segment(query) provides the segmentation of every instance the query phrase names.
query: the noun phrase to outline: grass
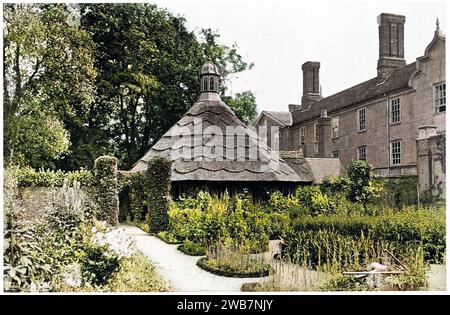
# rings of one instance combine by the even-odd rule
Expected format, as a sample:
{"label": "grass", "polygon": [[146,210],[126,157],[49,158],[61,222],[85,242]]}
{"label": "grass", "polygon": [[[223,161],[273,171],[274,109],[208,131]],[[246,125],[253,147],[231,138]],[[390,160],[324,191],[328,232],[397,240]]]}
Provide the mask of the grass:
{"label": "grass", "polygon": [[314,271],[298,265],[281,261],[275,261],[270,265],[273,267],[274,273],[266,280],[253,283],[246,283],[241,287],[241,291],[248,292],[287,292],[291,291],[295,292],[306,291],[319,291],[321,284],[326,283],[330,277],[330,274]]}

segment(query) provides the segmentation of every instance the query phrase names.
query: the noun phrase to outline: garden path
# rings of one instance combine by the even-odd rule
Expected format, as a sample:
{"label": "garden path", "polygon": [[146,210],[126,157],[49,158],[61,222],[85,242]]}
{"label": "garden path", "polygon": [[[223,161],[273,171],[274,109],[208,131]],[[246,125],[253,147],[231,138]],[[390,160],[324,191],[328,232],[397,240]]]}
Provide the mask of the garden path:
{"label": "garden path", "polygon": [[215,291],[226,292],[239,292],[243,283],[255,282],[265,278],[233,278],[214,275],[199,268],[196,263],[200,257],[186,255],[176,249],[178,245],[171,245],[164,242],[158,238],[150,235],[137,227],[129,225],[120,225],[119,228],[124,229],[126,234],[135,239],[137,248],[146,256],[149,258],[155,267],[158,274],[170,285],[172,290],[176,291],[187,292]]}

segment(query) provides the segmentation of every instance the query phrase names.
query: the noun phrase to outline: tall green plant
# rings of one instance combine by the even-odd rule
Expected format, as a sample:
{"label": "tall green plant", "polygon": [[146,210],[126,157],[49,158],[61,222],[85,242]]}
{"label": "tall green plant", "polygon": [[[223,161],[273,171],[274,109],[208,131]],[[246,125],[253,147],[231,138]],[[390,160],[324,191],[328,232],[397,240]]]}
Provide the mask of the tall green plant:
{"label": "tall green plant", "polygon": [[148,213],[147,222],[151,232],[156,233],[167,229],[169,224],[168,209],[169,211],[169,196],[171,185],[171,160],[156,156],[149,161],[146,175],[148,178],[147,189],[147,199]]}

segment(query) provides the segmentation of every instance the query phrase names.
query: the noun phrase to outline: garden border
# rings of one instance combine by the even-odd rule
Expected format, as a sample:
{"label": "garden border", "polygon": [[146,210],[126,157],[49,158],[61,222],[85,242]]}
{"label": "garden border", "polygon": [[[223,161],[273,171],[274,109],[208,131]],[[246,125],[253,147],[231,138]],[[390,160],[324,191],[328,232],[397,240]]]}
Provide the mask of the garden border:
{"label": "garden border", "polygon": [[196,264],[199,267],[204,270],[212,273],[216,275],[221,276],[237,278],[258,278],[265,277],[269,276],[272,271],[273,273],[273,269],[269,266],[271,265],[267,265],[268,268],[260,272],[247,272],[247,273],[228,271],[230,270],[224,270],[217,268],[212,267],[205,263],[208,259],[207,257],[203,257],[198,260]]}

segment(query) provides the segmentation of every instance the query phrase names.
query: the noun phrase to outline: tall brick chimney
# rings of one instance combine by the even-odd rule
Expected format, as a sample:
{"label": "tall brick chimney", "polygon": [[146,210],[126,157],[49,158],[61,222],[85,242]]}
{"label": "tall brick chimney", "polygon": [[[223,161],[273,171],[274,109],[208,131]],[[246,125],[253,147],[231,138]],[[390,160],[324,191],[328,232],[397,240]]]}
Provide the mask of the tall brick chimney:
{"label": "tall brick chimney", "polygon": [[384,77],[390,75],[392,71],[406,64],[404,57],[404,30],[405,16],[383,13],[378,16],[379,34],[379,56],[377,70],[379,77]]}
{"label": "tall brick chimney", "polygon": [[319,72],[320,66],[320,62],[307,61],[302,65],[303,75],[303,87],[302,106],[311,104],[311,103],[322,99],[320,89]]}

